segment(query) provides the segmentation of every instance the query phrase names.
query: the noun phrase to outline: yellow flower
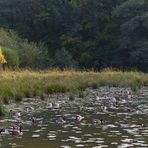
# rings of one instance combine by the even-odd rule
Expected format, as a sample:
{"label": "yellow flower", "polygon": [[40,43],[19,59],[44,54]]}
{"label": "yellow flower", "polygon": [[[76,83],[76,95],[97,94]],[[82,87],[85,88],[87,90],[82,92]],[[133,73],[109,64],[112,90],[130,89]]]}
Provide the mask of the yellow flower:
{"label": "yellow flower", "polygon": [[3,54],[2,49],[0,46],[0,63],[3,64],[7,63],[7,62]]}

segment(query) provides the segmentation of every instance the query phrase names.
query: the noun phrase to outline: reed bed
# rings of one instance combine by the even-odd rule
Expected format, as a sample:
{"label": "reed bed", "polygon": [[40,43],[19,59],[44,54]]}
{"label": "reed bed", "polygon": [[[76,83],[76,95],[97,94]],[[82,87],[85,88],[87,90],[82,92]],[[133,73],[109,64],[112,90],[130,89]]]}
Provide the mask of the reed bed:
{"label": "reed bed", "polygon": [[86,89],[87,87],[91,87],[95,89],[101,86],[118,87],[130,87],[134,90],[135,90],[141,87],[141,86],[148,85],[148,75],[140,72],[130,72],[114,71],[110,70],[106,71],[96,72],[91,71],[89,72],[84,71],[80,72],[67,70],[63,71],[56,70],[42,71],[38,71],[24,70],[22,71],[0,71],[0,97],[6,104],[8,99],[15,99],[16,101],[20,101],[24,97],[31,97],[38,96],[43,97],[44,94],[58,93],[60,92],[64,93],[67,92],[80,90],[82,91]]}

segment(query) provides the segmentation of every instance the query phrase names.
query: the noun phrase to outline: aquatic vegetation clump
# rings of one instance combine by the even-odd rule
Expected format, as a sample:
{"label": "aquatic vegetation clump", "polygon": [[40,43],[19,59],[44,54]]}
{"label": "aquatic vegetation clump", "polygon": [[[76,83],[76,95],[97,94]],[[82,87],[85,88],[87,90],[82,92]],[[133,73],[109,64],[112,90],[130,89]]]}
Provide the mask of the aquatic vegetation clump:
{"label": "aquatic vegetation clump", "polygon": [[45,88],[45,93],[49,94],[61,92],[62,93],[66,93],[64,92],[68,91],[68,87],[64,86],[65,85],[55,84],[50,84],[52,85],[47,85]]}
{"label": "aquatic vegetation clump", "polygon": [[78,95],[80,99],[81,98],[84,98],[84,94],[83,91],[79,91]]}
{"label": "aquatic vegetation clump", "polygon": [[135,91],[143,86],[148,85],[148,75],[144,73],[134,71],[132,72],[114,71],[108,70],[110,71],[92,72],[94,71],[87,72],[83,71],[79,72],[73,71],[60,71],[56,70],[46,71],[33,71],[25,70],[23,71],[1,71],[0,74],[0,96],[1,98],[5,98],[5,103],[7,99],[8,100],[13,99],[20,101],[23,97],[27,97],[28,98],[38,96],[42,98],[43,95],[57,93],[61,93],[77,91],[83,91],[87,88],[97,89],[102,86],[115,87],[131,87],[131,89]]}
{"label": "aquatic vegetation clump", "polygon": [[4,116],[5,114],[3,105],[1,103],[0,108],[0,116]]}
{"label": "aquatic vegetation clump", "polygon": [[9,99],[6,97],[3,98],[3,103],[6,105],[10,104],[9,103]]}
{"label": "aquatic vegetation clump", "polygon": [[15,101],[18,102],[22,101],[23,95],[22,93],[17,93],[15,96]]}
{"label": "aquatic vegetation clump", "polygon": [[98,88],[98,84],[94,82],[94,84],[93,82],[91,87],[93,88],[91,89],[97,89]]}
{"label": "aquatic vegetation clump", "polygon": [[75,99],[75,97],[73,93],[70,93],[69,97],[69,101],[74,101]]}

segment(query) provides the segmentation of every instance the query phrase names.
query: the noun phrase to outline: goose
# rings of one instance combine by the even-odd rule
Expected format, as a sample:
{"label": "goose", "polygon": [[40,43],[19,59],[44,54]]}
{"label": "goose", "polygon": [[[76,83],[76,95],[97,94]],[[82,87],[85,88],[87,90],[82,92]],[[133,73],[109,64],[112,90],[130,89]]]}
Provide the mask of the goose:
{"label": "goose", "polygon": [[101,109],[104,111],[102,112],[107,112],[107,108],[104,104],[102,107],[101,105]]}
{"label": "goose", "polygon": [[96,96],[96,100],[98,101],[106,99],[106,97],[104,97]]}
{"label": "goose", "polygon": [[33,107],[29,106],[30,107],[25,107],[24,110],[25,112],[29,113],[33,111],[35,109]]}
{"label": "goose", "polygon": [[123,98],[120,102],[120,104],[126,104],[128,102],[124,99]]}
{"label": "goose", "polygon": [[21,124],[20,126],[16,125],[18,126],[14,127],[12,131],[10,131],[12,135],[23,135],[22,128]]}
{"label": "goose", "polygon": [[21,117],[21,112],[20,111],[16,112],[12,110],[10,110],[10,113],[9,113],[11,117],[16,117],[17,118]]}
{"label": "goose", "polygon": [[53,108],[55,109],[59,109],[60,108],[60,104],[56,102],[56,103],[53,104]]}
{"label": "goose", "polygon": [[96,125],[103,125],[104,124],[104,120],[102,119],[93,119],[93,124]]}
{"label": "goose", "polygon": [[53,107],[53,105],[50,101],[47,105],[48,110],[49,109],[52,109]]}
{"label": "goose", "polygon": [[4,135],[10,135],[10,131],[7,129],[3,128],[1,129],[0,130],[0,135],[6,136]]}
{"label": "goose", "polygon": [[66,120],[76,120],[76,116],[71,114],[65,114],[64,117]]}
{"label": "goose", "polygon": [[115,97],[114,97],[111,99],[113,100],[111,101],[116,103],[117,101]]}
{"label": "goose", "polygon": [[131,91],[127,91],[127,98],[130,99],[132,98],[132,92]]}
{"label": "goose", "polygon": [[103,111],[106,112],[107,111],[107,107],[105,106],[104,105]]}
{"label": "goose", "polygon": [[4,128],[1,128],[0,131],[0,133],[3,132]]}
{"label": "goose", "polygon": [[63,124],[67,122],[65,120],[64,117],[59,117],[56,121],[57,124]]}
{"label": "goose", "polygon": [[42,124],[43,120],[42,122],[43,118],[30,117],[29,120],[33,123],[38,123]]}
{"label": "goose", "polygon": [[76,115],[76,120],[79,121],[83,120],[84,118],[84,117],[80,115]]}
{"label": "goose", "polygon": [[4,128],[0,130],[0,134],[3,135],[23,135],[22,128],[21,124],[20,126],[18,125],[14,125],[7,128]]}

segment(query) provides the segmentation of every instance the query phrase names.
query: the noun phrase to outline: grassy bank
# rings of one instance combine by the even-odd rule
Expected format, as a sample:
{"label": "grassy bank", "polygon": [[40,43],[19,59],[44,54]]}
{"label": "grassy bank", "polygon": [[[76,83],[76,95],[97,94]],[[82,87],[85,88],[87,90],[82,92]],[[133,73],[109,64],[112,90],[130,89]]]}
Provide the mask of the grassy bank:
{"label": "grassy bank", "polygon": [[126,87],[130,87],[134,90],[144,85],[148,85],[148,75],[143,73],[136,72],[132,72],[110,71],[103,71],[98,73],[96,72],[86,72],[64,71],[55,71],[57,70],[49,71],[41,71],[39,72],[31,71],[25,70],[27,71],[0,71],[0,98],[3,99],[4,103],[7,103],[8,99],[12,99],[21,100],[21,98],[26,97],[40,96],[41,97],[45,94],[55,93],[60,92],[66,92],[70,91],[83,90],[88,87],[96,88],[100,86],[113,86]]}

